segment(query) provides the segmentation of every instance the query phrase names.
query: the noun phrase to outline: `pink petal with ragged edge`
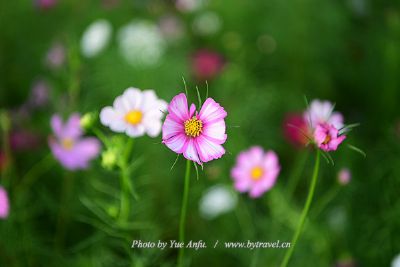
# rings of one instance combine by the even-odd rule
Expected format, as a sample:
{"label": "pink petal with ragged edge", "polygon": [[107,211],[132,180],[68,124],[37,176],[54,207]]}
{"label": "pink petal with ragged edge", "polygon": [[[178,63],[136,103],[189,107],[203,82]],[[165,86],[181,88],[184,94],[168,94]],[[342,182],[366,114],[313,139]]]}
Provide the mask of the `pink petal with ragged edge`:
{"label": "pink petal with ragged edge", "polygon": [[328,145],[329,145],[328,149],[333,151],[337,150],[338,146],[343,142],[343,140],[347,137],[343,135],[341,136],[340,136],[330,141]]}
{"label": "pink petal with ragged edge", "polygon": [[181,122],[183,122],[190,118],[188,110],[188,105],[186,96],[184,93],[180,93],[180,94],[174,97],[170,103],[168,107],[168,111],[170,115],[174,117]]}
{"label": "pink petal with ragged edge", "polygon": [[185,133],[184,128],[184,124],[181,122],[175,120],[174,117],[169,114],[168,114],[166,118],[162,127],[162,137],[164,141],[176,135]]}
{"label": "pink petal with ragged edge", "polygon": [[196,138],[196,148],[202,162],[207,162],[212,160],[215,159],[221,158],[225,153],[225,149],[219,144],[212,141],[205,136],[201,135],[200,136]]}
{"label": "pink petal with ragged edge", "polygon": [[196,144],[195,139],[191,138],[190,138],[186,140],[186,143],[183,150],[183,154],[186,159],[196,162],[201,165],[202,164],[199,157],[198,151],[196,148]]}
{"label": "pink petal with ragged edge", "polygon": [[179,154],[180,154],[183,152],[182,150],[184,147],[187,140],[188,139],[186,135],[181,133],[173,136],[167,139],[164,139],[163,142],[165,145],[173,151]]}
{"label": "pink petal with ragged edge", "polygon": [[224,109],[224,108],[219,105],[220,104],[216,102],[211,98],[207,98],[200,110],[199,114],[199,118],[205,125],[215,120],[223,119],[227,116],[227,112]]}
{"label": "pink petal with ragged edge", "polygon": [[202,134],[208,137],[218,144],[222,144],[226,142],[227,136],[225,133],[226,129],[225,120],[221,119],[210,123],[208,123],[204,125]]}

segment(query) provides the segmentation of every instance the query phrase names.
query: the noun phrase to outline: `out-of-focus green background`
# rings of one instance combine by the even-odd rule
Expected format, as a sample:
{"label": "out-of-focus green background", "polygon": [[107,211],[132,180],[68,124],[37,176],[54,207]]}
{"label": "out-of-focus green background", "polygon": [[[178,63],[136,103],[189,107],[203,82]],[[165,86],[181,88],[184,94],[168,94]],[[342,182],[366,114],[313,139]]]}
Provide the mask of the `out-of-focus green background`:
{"label": "out-of-focus green background", "polygon": [[[98,112],[129,86],[154,89],[159,97],[168,101],[183,89],[182,76],[187,80],[190,100],[197,101],[195,86],[205,95],[206,85],[205,79],[196,78],[192,61],[196,51],[206,49],[220,54],[224,61],[223,69],[208,79],[209,94],[227,109],[228,140],[225,145],[227,153],[222,159],[206,164],[198,180],[192,175],[186,232],[187,239],[203,240],[211,246],[217,239],[221,241],[289,241],[297,224],[306,196],[314,158],[312,150],[295,148],[285,138],[282,127],[285,115],[305,110],[304,97],[330,100],[344,116],[346,123],[360,122],[361,126],[352,131],[346,141],[363,149],[367,155],[366,159],[343,146],[332,154],[336,165],[322,164],[313,207],[317,207],[333,187],[338,192],[318,214],[311,215],[289,266],[332,266],[341,261],[352,261],[355,266],[387,266],[400,251],[400,112],[400,5],[395,1],[346,0],[340,1],[295,0],[245,1],[234,0],[204,1],[179,1],[195,3],[193,8],[177,8],[175,1],[104,0],[100,1],[65,0],[46,7],[41,1],[0,1],[0,107],[12,119],[11,131],[28,132],[35,136],[35,145],[21,150],[11,150],[9,166],[3,169],[0,184],[5,185],[10,194],[11,210],[10,217],[0,221],[0,266],[174,266],[177,250],[130,249],[131,241],[137,239],[152,241],[178,239],[178,224],[183,184],[184,162],[182,158],[170,172],[176,156],[161,143],[161,138],[142,137],[135,140],[133,159],[141,159],[131,178],[140,197],[132,203],[132,226],[128,229],[119,229],[98,219],[105,214],[111,214],[119,205],[112,196],[119,191],[118,172],[103,170],[99,158],[85,171],[71,172],[64,170],[50,155],[47,138],[51,133],[49,121],[52,114]],[[232,186],[230,172],[237,154],[253,145],[275,150],[279,156],[282,170],[275,187],[261,198],[255,200],[242,193],[235,209],[212,220],[203,219],[199,214],[199,200],[206,189],[220,183]],[[130,22],[143,21],[161,28],[166,20],[173,21],[169,34],[162,35],[164,51],[156,64],[130,64],[120,52],[118,41],[119,30]],[[277,266],[283,257],[284,249],[239,250],[221,249],[186,250],[192,266]],[[97,19],[106,19],[113,27],[108,45],[96,56],[87,59],[81,52],[81,37],[87,27]],[[50,101],[43,107],[26,112],[23,108],[36,82],[43,80],[50,89]],[[65,47],[66,60],[59,68],[50,68],[46,62],[46,55],[55,42]],[[338,171],[346,166],[352,173],[351,183],[340,187],[336,180]],[[299,181],[292,195],[288,187],[297,176]],[[35,180],[20,190],[23,179]],[[7,142],[6,134],[2,132],[2,148]],[[108,135],[114,135],[105,128],[101,128]],[[302,172],[301,162],[306,162]]]}

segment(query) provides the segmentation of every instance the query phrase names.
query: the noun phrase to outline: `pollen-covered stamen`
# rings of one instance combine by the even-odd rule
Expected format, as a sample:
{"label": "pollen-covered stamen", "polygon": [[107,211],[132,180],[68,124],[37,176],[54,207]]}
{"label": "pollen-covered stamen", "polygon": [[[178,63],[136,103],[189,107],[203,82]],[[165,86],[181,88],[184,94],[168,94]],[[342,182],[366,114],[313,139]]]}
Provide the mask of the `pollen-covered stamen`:
{"label": "pollen-covered stamen", "polygon": [[184,124],[185,134],[190,137],[195,137],[199,136],[202,131],[203,125],[202,121],[193,116],[192,118],[185,121]]}
{"label": "pollen-covered stamen", "polygon": [[126,122],[131,123],[129,124],[135,125],[139,124],[142,120],[143,114],[141,111],[137,110],[132,110],[126,114],[124,118]]}
{"label": "pollen-covered stamen", "polygon": [[321,143],[325,145],[329,143],[331,140],[332,139],[330,135],[328,134],[327,134],[324,141]]}
{"label": "pollen-covered stamen", "polygon": [[64,138],[61,142],[62,145],[64,149],[69,150],[71,150],[73,148],[74,144],[74,140],[70,138]]}
{"label": "pollen-covered stamen", "polygon": [[260,167],[257,166],[257,167],[252,168],[251,171],[251,177],[254,181],[258,181],[263,175],[264,174],[264,170]]}

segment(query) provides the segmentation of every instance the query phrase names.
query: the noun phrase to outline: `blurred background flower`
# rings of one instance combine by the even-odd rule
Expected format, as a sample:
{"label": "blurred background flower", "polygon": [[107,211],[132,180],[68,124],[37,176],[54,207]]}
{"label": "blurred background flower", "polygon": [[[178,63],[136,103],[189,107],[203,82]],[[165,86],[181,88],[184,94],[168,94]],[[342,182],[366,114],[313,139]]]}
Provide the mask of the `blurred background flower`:
{"label": "blurred background flower", "polygon": [[343,168],[339,170],[337,178],[340,185],[346,185],[350,182],[351,178],[351,173],[349,169],[347,168]]}
{"label": "blurred background flower", "polygon": [[66,60],[66,49],[62,43],[60,42],[56,42],[54,43],[53,43],[49,50],[47,52],[45,60],[46,65],[51,69],[56,70],[63,66]]}
{"label": "blurred background flower", "polygon": [[9,213],[9,201],[7,192],[1,185],[0,187],[0,219],[4,219],[8,217]]}
{"label": "blurred background flower", "polygon": [[233,190],[227,186],[222,184],[218,184],[213,186],[203,193],[201,200],[200,198],[199,207],[200,215],[206,219],[213,219],[225,213],[232,211],[236,206],[238,201],[237,196]]}
{"label": "blurred background flower", "polygon": [[97,56],[100,53],[105,49],[111,39],[112,29],[111,23],[104,19],[98,19],[90,24],[86,29],[83,34],[81,40],[81,51],[84,56],[89,58]]}
{"label": "blurred background flower", "polygon": [[121,55],[131,64],[136,67],[150,67],[158,64],[166,49],[166,45],[159,28],[153,22],[142,20],[135,20],[119,29],[118,34],[118,43]]}
{"label": "blurred background flower", "polygon": [[50,137],[49,141],[49,145],[54,156],[61,164],[64,167],[69,170],[85,169],[89,167],[89,162],[96,157],[100,152],[100,143],[95,137],[87,137],[83,138],[80,123],[80,117],[76,114],[72,114],[64,125],[59,115],[53,115],[51,119],[51,126],[55,137]]}
{"label": "blurred background flower", "polygon": [[224,60],[222,56],[216,52],[206,49],[202,49],[197,51],[192,55],[191,60],[192,71],[194,76],[197,80],[202,81],[210,80],[214,78],[222,71],[224,64]]}

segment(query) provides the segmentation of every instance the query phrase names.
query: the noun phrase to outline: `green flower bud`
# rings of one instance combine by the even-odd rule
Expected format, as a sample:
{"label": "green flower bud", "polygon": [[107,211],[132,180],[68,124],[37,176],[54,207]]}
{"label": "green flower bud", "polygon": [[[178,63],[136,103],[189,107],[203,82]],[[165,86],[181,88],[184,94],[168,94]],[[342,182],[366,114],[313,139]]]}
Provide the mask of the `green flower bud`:
{"label": "green flower bud", "polygon": [[110,170],[114,168],[116,166],[117,162],[117,154],[115,149],[108,149],[102,153],[101,156],[101,165],[106,169]]}
{"label": "green flower bud", "polygon": [[83,130],[89,130],[94,125],[96,118],[95,114],[92,112],[90,112],[83,115],[80,120],[80,124]]}

